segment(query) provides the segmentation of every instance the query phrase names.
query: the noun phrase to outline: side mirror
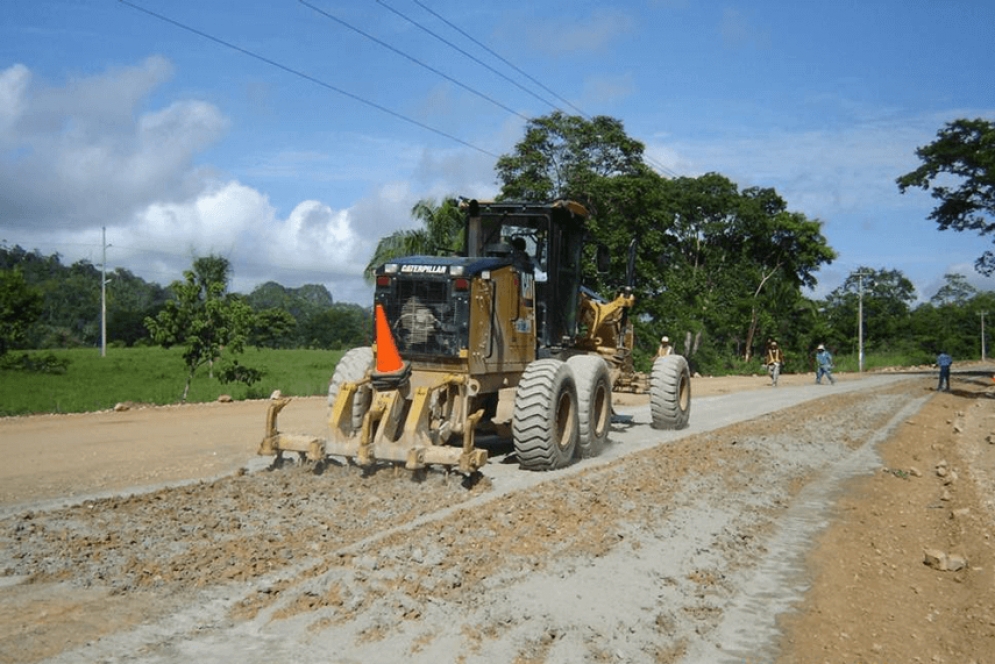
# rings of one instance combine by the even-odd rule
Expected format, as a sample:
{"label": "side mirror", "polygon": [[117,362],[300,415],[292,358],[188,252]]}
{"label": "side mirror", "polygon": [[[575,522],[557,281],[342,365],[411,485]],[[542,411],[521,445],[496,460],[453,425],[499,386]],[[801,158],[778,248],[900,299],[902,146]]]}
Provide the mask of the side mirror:
{"label": "side mirror", "polygon": [[596,266],[599,274],[605,274],[609,272],[610,268],[611,257],[608,249],[605,245],[598,243],[596,250]]}

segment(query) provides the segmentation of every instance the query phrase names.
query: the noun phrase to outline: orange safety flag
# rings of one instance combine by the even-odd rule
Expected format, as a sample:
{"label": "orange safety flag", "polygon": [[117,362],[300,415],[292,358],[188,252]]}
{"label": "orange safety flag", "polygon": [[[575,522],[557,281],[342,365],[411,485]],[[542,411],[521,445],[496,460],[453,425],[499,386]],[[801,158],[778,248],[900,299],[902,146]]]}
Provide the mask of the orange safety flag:
{"label": "orange safety flag", "polygon": [[376,320],[376,336],[377,350],[376,367],[378,373],[392,373],[398,371],[404,366],[398,351],[382,305],[377,304],[375,312]]}

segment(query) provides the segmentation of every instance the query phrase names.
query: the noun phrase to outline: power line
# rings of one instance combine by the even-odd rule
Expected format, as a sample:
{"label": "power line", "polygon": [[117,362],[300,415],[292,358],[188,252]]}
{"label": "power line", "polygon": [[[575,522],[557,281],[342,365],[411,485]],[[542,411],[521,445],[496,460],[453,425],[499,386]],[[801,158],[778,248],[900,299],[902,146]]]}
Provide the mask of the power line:
{"label": "power line", "polygon": [[[376,0],[381,6],[455,50],[461,54],[502,78],[539,101],[557,110],[561,110],[554,103],[542,97],[505,74],[430,29],[419,22],[387,4],[381,0]],[[459,28],[429,9],[424,8],[451,27],[476,43],[480,44]],[[511,66],[515,66],[505,62]],[[582,113],[579,109],[575,109]]]}
{"label": "power line", "polygon": [[311,4],[305,0],[297,0],[303,5],[350,30],[399,55],[449,81],[475,95],[493,104],[498,107],[527,121],[531,119],[487,95],[467,85],[422,61],[410,55],[351,24]]}
{"label": "power line", "polygon": [[[337,93],[396,118],[496,159],[501,158],[496,154],[458,137],[331,84],[321,79],[181,22],[177,20],[135,4],[129,0],[119,0],[120,3],[169,24],[281,70]],[[573,108],[586,118],[590,117],[574,105],[567,101],[471,36],[465,35],[472,41]],[[440,75],[496,104],[504,110],[526,120],[531,119],[437,71]],[[299,0],[302,4],[348,27],[368,36],[352,26],[302,0]],[[648,164],[673,177],[678,175],[644,154],[644,159]],[[412,0],[433,14],[463,34],[466,33],[416,0]],[[370,36],[368,37],[410,59],[414,58]],[[382,5],[390,10],[395,11],[380,0],[376,0]],[[423,66],[431,68],[419,62]]]}
{"label": "power line", "polygon": [[[416,4],[470,41],[478,46],[574,110],[587,120],[591,119],[590,115],[555,92],[455,24],[419,0],[411,0]],[[375,0],[384,8],[432,36],[469,59],[479,64],[544,103],[557,110],[561,110],[553,103],[537,95],[533,92],[465,50],[388,4],[383,0]],[[658,171],[671,177],[679,177],[679,174],[644,153],[643,158],[646,163]],[[298,0],[305,4],[304,0]]]}
{"label": "power line", "polygon": [[497,159],[497,155],[455,136],[397,112],[379,104],[337,87],[327,82],[227,41],[163,15],[132,3],[128,0],[119,0],[120,3],[167,23],[255,59],[333,91],[394,117],[461,144],[474,150]]}
{"label": "power line", "polygon": [[[419,6],[474,43],[521,75],[523,76],[576,111],[589,120],[589,116],[582,110],[544,85],[536,79],[484,44],[465,31],[418,0],[412,0]],[[381,0],[376,0],[379,4],[392,11],[399,14],[398,12]]]}

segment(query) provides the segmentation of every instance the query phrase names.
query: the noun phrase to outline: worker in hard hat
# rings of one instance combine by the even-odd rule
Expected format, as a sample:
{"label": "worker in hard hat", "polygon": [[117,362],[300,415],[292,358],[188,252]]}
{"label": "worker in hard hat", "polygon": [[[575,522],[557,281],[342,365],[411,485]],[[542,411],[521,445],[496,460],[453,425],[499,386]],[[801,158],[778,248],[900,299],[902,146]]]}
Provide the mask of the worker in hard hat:
{"label": "worker in hard hat", "polygon": [[661,357],[672,355],[674,351],[669,339],[670,338],[664,335],[661,339],[656,356]]}
{"label": "worker in hard hat", "polygon": [[835,379],[832,374],[832,370],[834,366],[832,354],[827,350],[823,344],[818,344],[817,351],[815,356],[816,362],[816,384],[821,384],[821,380],[823,376],[827,377],[831,384],[835,384]]}
{"label": "worker in hard hat", "polygon": [[765,363],[772,382],[771,385],[777,388],[778,379],[784,363],[784,355],[782,350],[775,340],[769,339],[767,345],[765,357]]}

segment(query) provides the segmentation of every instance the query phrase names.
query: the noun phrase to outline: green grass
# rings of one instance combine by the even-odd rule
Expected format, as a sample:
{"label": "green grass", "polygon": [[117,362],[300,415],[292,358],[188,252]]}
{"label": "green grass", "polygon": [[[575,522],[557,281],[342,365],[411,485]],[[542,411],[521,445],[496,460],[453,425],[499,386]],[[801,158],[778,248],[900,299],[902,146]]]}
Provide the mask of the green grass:
{"label": "green grass", "polygon": [[[65,374],[50,374],[0,370],[0,416],[46,413],[88,412],[112,408],[117,403],[126,401],[150,404],[171,404],[180,402],[186,376],[181,348],[166,350],[156,347],[123,349],[109,348],[106,357],[100,358],[98,349],[76,349],[39,352],[31,355],[51,354],[70,361]],[[206,367],[199,370],[193,381],[188,402],[215,401],[220,394],[228,394],[237,400],[267,397],[276,389],[289,396],[326,395],[329,380],[344,351],[304,350],[262,350],[250,349],[238,358],[241,364],[262,370],[263,379],[251,387],[241,384],[225,385],[209,377]],[[867,354],[864,365],[866,371],[894,366],[912,366],[924,362],[922,357],[915,358],[900,354]],[[858,363],[855,354],[835,357],[836,371],[856,372]],[[763,371],[757,360],[730,368],[725,374],[747,375]],[[789,363],[788,372],[798,369]]]}
{"label": "green grass", "polygon": [[[887,353],[883,352],[865,353],[863,369],[869,371],[893,367],[908,367],[935,362],[935,357],[923,354],[912,354],[900,352]],[[838,355],[834,357],[835,371],[857,372],[859,368],[859,355]]]}
{"label": "green grass", "polygon": [[[70,362],[64,375],[5,370],[0,370],[0,416],[46,413],[87,412],[111,408],[117,403],[125,401],[150,404],[179,404],[186,378],[186,368],[182,358],[182,349],[168,349],[148,348],[108,349],[106,357],[101,358],[98,349],[80,349],[45,351]],[[209,377],[207,366],[199,369],[192,382],[188,402],[215,401],[220,394],[228,394],[237,400],[267,397],[276,389],[289,396],[308,396],[326,394],[329,380],[343,351],[306,350],[262,350],[250,349],[238,357],[240,363],[263,371],[263,379],[251,387],[243,384],[223,384]]]}

